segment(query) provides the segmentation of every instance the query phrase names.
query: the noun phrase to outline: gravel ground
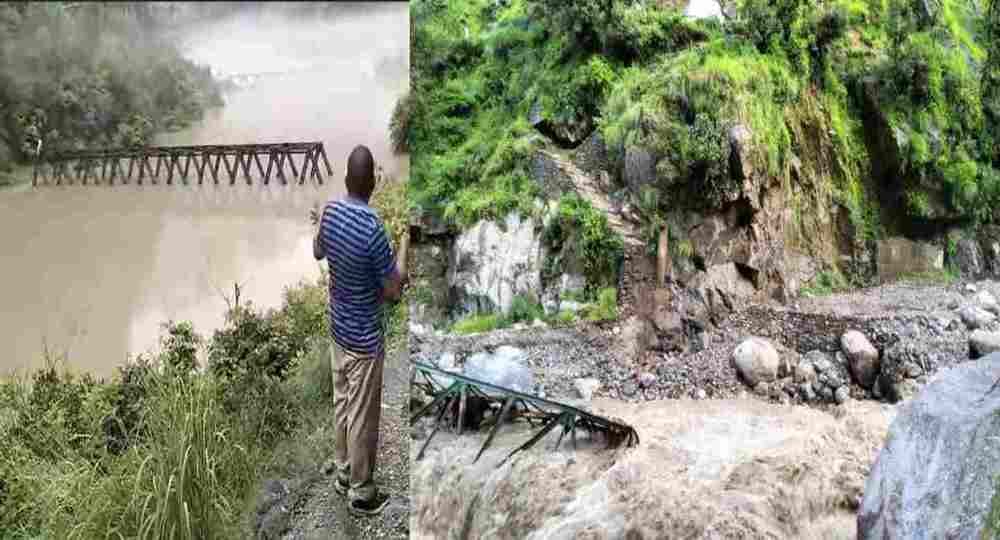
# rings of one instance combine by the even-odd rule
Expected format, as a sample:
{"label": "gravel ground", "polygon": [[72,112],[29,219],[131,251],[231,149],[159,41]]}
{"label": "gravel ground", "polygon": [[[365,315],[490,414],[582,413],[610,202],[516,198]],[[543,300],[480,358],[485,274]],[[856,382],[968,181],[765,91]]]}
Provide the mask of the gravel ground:
{"label": "gravel ground", "polygon": [[[957,309],[971,302],[976,291],[989,291],[1000,298],[1000,284],[992,280],[974,283],[974,293],[964,282],[945,285],[898,283],[819,298],[800,299],[790,305],[756,304],[731,314],[709,333],[705,349],[695,353],[650,353],[643,364],[629,367],[614,359],[621,328],[613,324],[591,325],[582,323],[572,327],[511,329],[470,336],[444,335],[411,336],[411,354],[414,359],[435,364],[444,352],[455,353],[460,366],[469,355],[507,345],[523,349],[538,384],[536,394],[559,399],[575,399],[579,397],[572,384],[575,378],[594,377],[602,383],[594,396],[628,400],[648,400],[687,397],[697,399],[738,397],[749,390],[730,363],[733,349],[748,336],[771,338],[787,354],[795,356],[815,349],[831,353],[839,350],[840,336],[849,329],[858,329],[867,335],[878,348],[898,351],[901,345],[921,357],[927,374],[968,358],[968,330],[957,314]],[[853,386],[850,393],[855,397],[870,397],[866,390]]]}
{"label": "gravel ground", "polygon": [[378,487],[391,495],[389,507],[379,516],[370,518],[355,518],[346,510],[346,499],[334,491],[335,475],[319,474],[304,486],[290,520],[292,526],[281,538],[288,540],[318,539],[405,539],[409,537],[410,486],[409,479],[409,437],[407,413],[409,390],[408,368],[405,351],[387,357],[384,373],[383,398],[376,480]]}

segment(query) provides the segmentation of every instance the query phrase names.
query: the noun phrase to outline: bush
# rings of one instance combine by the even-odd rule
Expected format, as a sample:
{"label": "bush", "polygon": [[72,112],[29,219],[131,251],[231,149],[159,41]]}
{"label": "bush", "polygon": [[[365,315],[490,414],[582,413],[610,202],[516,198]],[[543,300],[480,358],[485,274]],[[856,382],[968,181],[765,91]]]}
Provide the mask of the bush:
{"label": "bush", "polygon": [[493,331],[494,330],[502,327],[503,319],[501,315],[495,314],[487,315],[474,315],[455,322],[452,328],[452,332],[459,334],[469,334]]}
{"label": "bush", "polygon": [[801,288],[801,294],[807,297],[824,296],[849,289],[849,284],[843,275],[837,270],[821,271],[811,282]]}
{"label": "bush", "polygon": [[599,291],[597,295],[597,302],[587,310],[587,319],[596,322],[612,320],[616,319],[618,315],[617,296],[617,290],[614,288],[604,288]]}
{"label": "bush", "polygon": [[200,118],[207,108],[222,105],[220,91],[208,67],[200,67],[183,58],[176,48],[161,39],[130,12],[141,12],[145,8],[124,9],[119,5],[91,5],[71,11],[58,5],[26,4],[0,5],[0,18],[5,24],[0,43],[0,103],[6,104],[0,111],[0,139],[9,142],[13,157],[0,152],[0,161],[27,162],[34,153],[38,136],[44,139],[43,152],[92,147],[148,145],[155,133],[180,128]]}
{"label": "bush", "polygon": [[[110,533],[125,538],[244,538],[243,520],[260,476],[276,456],[284,463],[289,456],[276,450],[313,412],[328,407],[332,393],[326,332],[317,321],[316,306],[323,305],[322,284],[301,284],[287,290],[282,308],[261,314],[247,305],[232,308],[226,323],[208,342],[214,366],[205,372],[189,371],[198,339],[190,323],[164,324],[163,350],[151,359],[142,357],[118,370],[111,382],[75,376],[54,359],[27,379],[0,380],[0,528],[7,537],[102,538]],[[276,357],[295,348],[300,352],[283,359]]]}
{"label": "bush", "polygon": [[[588,202],[574,193],[562,196],[557,214],[543,233],[543,239],[548,246],[561,246],[570,240],[580,247],[588,290],[592,293],[600,288],[615,284],[617,280],[619,266],[624,253],[624,244],[620,236],[610,226],[605,215],[596,209]],[[556,270],[550,267],[547,273],[552,274]]]}
{"label": "bush", "polygon": [[202,342],[202,338],[195,332],[192,323],[186,321],[178,323],[169,322],[162,325],[166,335],[160,340],[163,351],[162,357],[165,367],[179,374],[186,374],[194,370],[197,366],[197,357],[198,349]]}
{"label": "bush", "polygon": [[505,326],[523,322],[530,323],[537,319],[544,319],[544,310],[540,304],[525,296],[518,295],[513,299],[509,313],[505,316]]}

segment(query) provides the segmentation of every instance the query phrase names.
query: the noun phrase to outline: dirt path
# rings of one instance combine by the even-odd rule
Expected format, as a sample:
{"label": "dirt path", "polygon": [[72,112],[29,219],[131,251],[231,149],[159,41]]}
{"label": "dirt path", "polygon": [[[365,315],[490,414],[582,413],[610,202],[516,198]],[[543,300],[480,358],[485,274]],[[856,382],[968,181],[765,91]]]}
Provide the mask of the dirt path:
{"label": "dirt path", "polygon": [[582,170],[575,164],[565,157],[555,152],[542,150],[544,154],[553,161],[560,170],[571,182],[579,195],[590,202],[594,208],[605,214],[612,229],[621,235],[627,246],[643,246],[643,242],[635,225],[625,220],[619,212],[615,211],[606,191],[599,185],[594,177]]}
{"label": "dirt path", "polygon": [[484,436],[439,433],[422,461],[412,463],[414,539],[511,538],[552,539],[589,538],[854,538],[854,515],[869,468],[883,440],[895,407],[871,402],[850,402],[831,414],[807,408],[772,405],[754,399],[696,401],[684,399],[637,403],[600,399],[591,407],[599,414],[619,417],[636,427],[643,441],[637,448],[612,451],[581,445],[575,452],[567,447],[553,453],[551,436],[531,450],[499,468],[494,467],[513,445],[529,437],[524,428],[510,427],[476,465],[470,463]]}
{"label": "dirt path", "polygon": [[391,495],[390,505],[380,516],[369,518],[355,518],[347,511],[346,499],[334,491],[334,476],[317,473],[312,480],[303,485],[290,520],[292,527],[281,537],[286,540],[353,539],[409,539],[410,482],[409,469],[409,447],[410,441],[407,414],[409,387],[407,356],[405,350],[387,357],[384,373],[382,414],[376,480],[378,487]]}

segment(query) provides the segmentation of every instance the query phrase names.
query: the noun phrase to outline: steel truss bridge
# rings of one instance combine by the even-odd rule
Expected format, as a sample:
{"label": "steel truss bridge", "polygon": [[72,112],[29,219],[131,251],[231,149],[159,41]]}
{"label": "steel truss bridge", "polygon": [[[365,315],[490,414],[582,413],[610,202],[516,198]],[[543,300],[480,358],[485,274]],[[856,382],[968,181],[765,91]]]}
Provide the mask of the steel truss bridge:
{"label": "steel truss bridge", "polygon": [[255,180],[267,186],[274,179],[284,185],[303,185],[308,181],[324,184],[324,172],[331,177],[333,173],[322,142],[290,142],[269,144],[169,146],[59,152],[41,156],[35,163],[32,182],[34,186],[71,184],[96,185],[160,184],[193,184],[236,185],[239,181],[251,186]]}

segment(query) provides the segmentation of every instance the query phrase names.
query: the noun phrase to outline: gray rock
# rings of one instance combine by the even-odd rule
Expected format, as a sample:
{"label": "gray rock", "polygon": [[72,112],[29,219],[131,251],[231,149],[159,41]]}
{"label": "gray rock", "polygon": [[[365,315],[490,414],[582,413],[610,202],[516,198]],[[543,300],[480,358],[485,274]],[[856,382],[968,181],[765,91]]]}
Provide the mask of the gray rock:
{"label": "gray rock", "polygon": [[739,373],[748,384],[754,386],[761,382],[768,382],[776,379],[780,360],[778,352],[770,342],[762,338],[750,337],[738,345],[735,349],[732,356],[733,362]]}
{"label": "gray rock", "polygon": [[619,352],[621,359],[628,363],[635,361],[656,342],[656,336],[652,323],[643,318],[633,315],[626,320],[622,325],[621,334],[621,348]]}
{"label": "gray rock", "polygon": [[537,385],[533,373],[526,363],[526,353],[520,349],[508,346],[500,346],[493,354],[482,352],[474,354],[467,359],[463,371],[467,376],[517,391],[530,393]]}
{"label": "gray rock", "polygon": [[1000,313],[1000,307],[995,296],[988,291],[982,290],[976,294],[974,298],[979,307],[986,311],[996,314]]}
{"label": "gray rock", "polygon": [[879,369],[879,352],[870,342],[864,334],[855,330],[850,330],[841,336],[841,347],[846,357],[850,371],[856,381],[864,388],[871,388]]}
{"label": "gray rock", "polygon": [[872,392],[873,396],[877,399],[882,399],[883,395],[883,387],[882,389],[883,384],[881,376],[877,376],[875,380],[872,388]]}
{"label": "gray rock", "polygon": [[[437,360],[437,367],[445,371],[454,372],[461,372],[458,366],[456,356],[453,352],[447,351],[440,355]],[[440,375],[434,375],[430,376],[435,380],[436,383],[444,387],[448,387],[454,382],[454,378]]]}
{"label": "gray rock", "polygon": [[805,401],[814,401],[817,397],[815,392],[811,383],[807,382],[804,382],[799,385],[799,390],[800,394]]}
{"label": "gray rock", "polygon": [[710,313],[716,316],[723,316],[727,314],[735,307],[741,306],[754,297],[757,291],[753,283],[744,277],[733,262],[710,266],[703,272],[699,272],[689,284],[690,288],[698,293],[704,299]]}
{"label": "gray rock", "polygon": [[842,404],[848,400],[850,396],[849,388],[845,385],[840,387],[835,391],[834,396],[836,403]]}
{"label": "gray rock", "polygon": [[969,276],[974,277],[982,275],[985,270],[983,254],[979,245],[974,239],[968,238],[963,238],[956,243],[955,263],[960,273],[964,276]]}
{"label": "gray rock", "polygon": [[638,194],[644,186],[650,186],[656,182],[656,160],[652,153],[644,148],[629,146],[625,150],[623,173],[623,178],[626,184],[633,193]]}
{"label": "gray rock", "polygon": [[971,330],[979,329],[990,324],[995,321],[996,316],[977,306],[973,306],[969,305],[961,309],[959,314],[966,326]]}
{"label": "gray rock", "polygon": [[969,340],[971,356],[975,359],[995,352],[1000,351],[1000,332],[989,332],[981,330],[975,330],[970,336]]}
{"label": "gray rock", "polygon": [[579,396],[581,398],[587,401],[591,400],[595,392],[600,388],[601,384],[599,380],[595,378],[582,378],[574,380],[573,385]]}
{"label": "gray rock", "polygon": [[964,290],[966,293],[973,294],[977,291],[977,289],[975,285],[971,283],[965,285]]}
{"label": "gray rock", "polygon": [[917,364],[913,362],[908,362],[903,365],[906,377],[915,379],[923,374],[923,369]]}
{"label": "gray rock", "polygon": [[902,408],[891,425],[885,444],[870,472],[858,516],[858,539],[913,538],[982,538],[995,486],[995,480],[1000,473],[1000,414],[1000,391],[989,392],[994,381],[1000,378],[1000,353],[994,353],[977,361],[960,364],[935,376],[919,396]]}
{"label": "gray rock", "polygon": [[541,274],[541,240],[534,219],[521,219],[517,213],[509,214],[503,224],[491,221],[480,221],[455,239],[452,249],[452,263],[448,270],[448,284],[455,295],[455,309],[463,314],[497,311],[507,313],[514,298],[519,295],[538,298],[540,294]]}
{"label": "gray rock", "polygon": [[807,352],[805,358],[811,361],[817,373],[820,374],[833,370],[833,364],[828,355],[820,351],[814,351]]}
{"label": "gray rock", "polygon": [[[817,391],[817,394],[822,397],[823,400],[830,402],[834,400],[834,390],[826,385],[821,385]],[[815,390],[815,384],[814,387]]]}
{"label": "gray rock", "polygon": [[911,379],[905,379],[892,384],[892,391],[895,401],[899,401],[910,400],[919,393],[920,385],[918,381]]}
{"label": "gray rock", "polygon": [[634,397],[638,391],[638,387],[635,383],[631,381],[626,381],[622,386],[621,392],[624,397],[629,398]]}
{"label": "gray rock", "polygon": [[817,379],[817,374],[815,368],[811,362],[803,358],[795,369],[794,378],[797,383],[809,383]]}
{"label": "gray rock", "polygon": [[647,388],[652,387],[656,383],[657,379],[656,375],[652,373],[648,372],[644,372],[639,375],[639,383],[642,388]]}
{"label": "gray rock", "polygon": [[929,243],[910,240],[902,237],[894,237],[878,241],[878,261],[877,265],[879,278],[884,281],[892,280],[902,275],[913,273],[935,272],[943,269],[944,261],[944,252],[943,247]]}

